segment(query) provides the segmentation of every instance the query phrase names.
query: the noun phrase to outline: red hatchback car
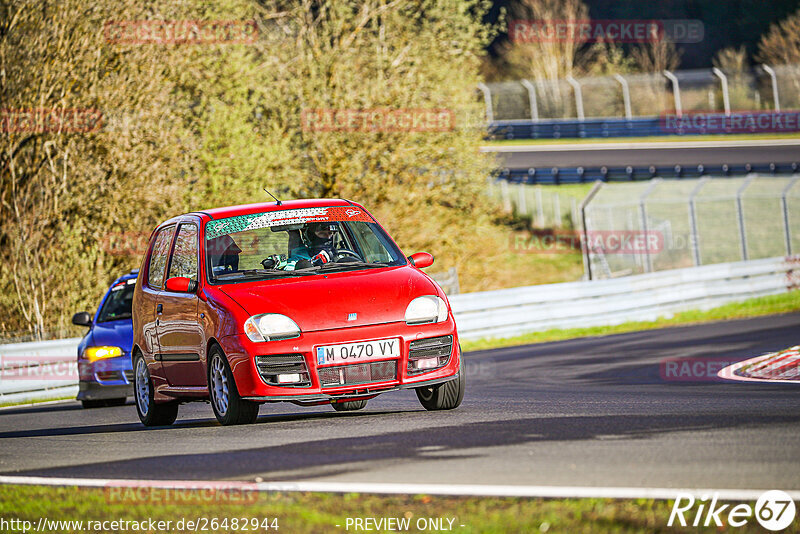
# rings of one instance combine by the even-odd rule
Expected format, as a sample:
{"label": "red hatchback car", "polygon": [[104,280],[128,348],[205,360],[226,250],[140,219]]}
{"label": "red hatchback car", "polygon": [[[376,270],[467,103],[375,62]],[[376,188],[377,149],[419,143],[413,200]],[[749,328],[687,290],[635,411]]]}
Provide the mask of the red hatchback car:
{"label": "red hatchback car", "polygon": [[182,402],[210,400],[217,420],[224,425],[255,422],[260,403],[286,401],[302,405],[330,404],[338,411],[358,410],[379,393],[413,387],[421,403],[428,410],[455,409],[462,401],[466,378],[454,319],[444,291],[419,268],[430,266],[434,257],[422,252],[406,258],[385,231],[364,207],[346,200],[303,200],[219,208],[175,217],[159,225],[151,236],[133,298],[133,346],[134,392],[139,418],[147,426],[172,424]]}

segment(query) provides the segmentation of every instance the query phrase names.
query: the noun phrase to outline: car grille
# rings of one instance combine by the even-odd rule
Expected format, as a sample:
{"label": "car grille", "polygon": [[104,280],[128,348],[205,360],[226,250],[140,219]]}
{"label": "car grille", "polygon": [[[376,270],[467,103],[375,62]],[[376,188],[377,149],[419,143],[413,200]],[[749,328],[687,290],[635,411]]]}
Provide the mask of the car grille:
{"label": "car grille", "polygon": [[[409,347],[407,374],[416,374],[428,371],[445,366],[448,362],[451,356],[453,341],[453,336],[449,335],[412,341]],[[422,369],[415,368],[417,360],[426,359],[437,358],[437,363],[435,366]]]}
{"label": "car grille", "polygon": [[[288,354],[284,355],[262,355],[256,356],[256,364],[260,375],[264,382],[270,385],[277,385],[285,387],[307,387],[311,385],[309,372],[303,355],[299,354]],[[278,375],[283,374],[296,374],[300,374],[300,381],[289,383],[278,383]]]}
{"label": "car grille", "polygon": [[387,381],[396,379],[397,374],[396,369],[397,369],[396,360],[378,362],[361,364],[355,364],[323,368],[317,370],[322,387],[327,387],[343,385],[348,385]]}
{"label": "car grille", "polygon": [[128,383],[133,383],[134,375],[134,374],[133,370],[125,370],[124,373],[125,378]]}

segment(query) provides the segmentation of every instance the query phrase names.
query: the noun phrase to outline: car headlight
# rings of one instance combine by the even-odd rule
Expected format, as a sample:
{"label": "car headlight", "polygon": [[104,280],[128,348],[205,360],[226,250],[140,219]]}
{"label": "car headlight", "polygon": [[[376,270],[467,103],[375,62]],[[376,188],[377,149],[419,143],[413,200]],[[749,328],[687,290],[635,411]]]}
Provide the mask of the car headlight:
{"label": "car headlight", "polygon": [[244,329],[245,333],[250,340],[254,342],[261,342],[273,340],[278,340],[294,338],[300,336],[300,329],[294,321],[285,315],[277,314],[262,314],[249,317],[244,324]]}
{"label": "car headlight", "polygon": [[85,349],[84,354],[84,358],[93,361],[109,358],[118,357],[123,355],[123,351],[120,347],[110,346],[93,346]]}
{"label": "car headlight", "polygon": [[437,296],[421,296],[411,301],[406,310],[405,315],[406,324],[413,325],[442,322],[447,320],[448,314],[447,306],[443,299]]}

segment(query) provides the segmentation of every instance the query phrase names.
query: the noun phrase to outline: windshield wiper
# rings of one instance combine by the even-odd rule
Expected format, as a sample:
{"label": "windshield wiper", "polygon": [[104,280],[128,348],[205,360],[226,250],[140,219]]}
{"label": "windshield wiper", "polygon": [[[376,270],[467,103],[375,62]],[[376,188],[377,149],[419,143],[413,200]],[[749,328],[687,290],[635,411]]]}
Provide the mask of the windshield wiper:
{"label": "windshield wiper", "polygon": [[333,271],[342,268],[346,269],[351,267],[362,268],[380,268],[387,267],[388,263],[374,263],[358,261],[354,261],[350,262],[332,262],[324,264],[316,268],[320,272],[324,272]]}
{"label": "windshield wiper", "polygon": [[300,276],[314,273],[305,273],[301,271],[268,270],[258,269],[247,269],[218,275],[214,278],[217,280],[223,280],[243,278],[272,278],[283,277]]}

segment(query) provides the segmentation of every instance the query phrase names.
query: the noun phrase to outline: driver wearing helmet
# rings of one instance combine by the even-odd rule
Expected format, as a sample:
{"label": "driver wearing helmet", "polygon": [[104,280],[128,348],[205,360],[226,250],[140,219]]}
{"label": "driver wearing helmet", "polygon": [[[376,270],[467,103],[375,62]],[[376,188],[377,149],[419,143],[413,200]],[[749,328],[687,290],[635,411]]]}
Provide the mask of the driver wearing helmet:
{"label": "driver wearing helmet", "polygon": [[302,233],[303,244],[291,250],[289,257],[289,269],[293,268],[300,269],[324,264],[333,260],[335,256],[335,249],[333,243],[333,238],[338,229],[338,225],[330,222],[316,222],[314,223],[309,223],[306,228]]}

